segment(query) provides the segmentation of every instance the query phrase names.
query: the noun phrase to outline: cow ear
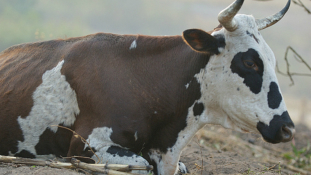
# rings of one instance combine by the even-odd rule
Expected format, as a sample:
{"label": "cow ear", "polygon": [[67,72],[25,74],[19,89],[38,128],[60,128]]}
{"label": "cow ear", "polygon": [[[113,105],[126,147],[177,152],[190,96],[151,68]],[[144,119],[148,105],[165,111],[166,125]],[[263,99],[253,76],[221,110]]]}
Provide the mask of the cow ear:
{"label": "cow ear", "polygon": [[216,38],[204,31],[199,29],[190,29],[183,32],[183,38],[186,43],[194,50],[198,52],[201,52],[213,54],[219,54],[219,48],[218,50],[219,45],[219,41]]}

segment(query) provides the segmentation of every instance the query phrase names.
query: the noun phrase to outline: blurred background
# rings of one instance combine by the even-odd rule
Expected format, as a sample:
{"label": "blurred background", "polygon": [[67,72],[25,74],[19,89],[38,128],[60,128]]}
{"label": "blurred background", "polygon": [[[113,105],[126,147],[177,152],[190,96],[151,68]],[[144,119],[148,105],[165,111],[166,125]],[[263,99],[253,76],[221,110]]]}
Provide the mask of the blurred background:
{"label": "blurred background", "polygon": [[[16,44],[87,35],[92,33],[103,32],[122,34],[166,35],[179,35],[185,30],[191,28],[199,28],[209,31],[218,25],[217,16],[220,11],[234,1],[232,0],[91,0],[93,1],[81,0],[0,0],[0,51]],[[264,30],[261,33],[274,52],[281,70],[286,73],[286,65],[284,59],[286,49],[289,45],[296,50],[306,61],[307,63],[311,64],[311,14],[309,14],[300,6],[292,4],[290,9],[283,19],[274,26]],[[283,94],[292,117],[295,122],[302,122],[311,125],[311,95],[310,91],[311,83],[311,77],[306,77],[294,76],[295,85],[290,86],[291,82],[289,78],[277,73]],[[282,9],[286,5],[287,0],[263,0],[259,1],[251,0],[246,0],[240,12],[246,14],[251,14],[258,18],[262,18],[275,13]],[[292,52],[289,52],[288,58],[292,72],[311,73],[305,66],[296,60]],[[307,7],[311,8],[311,0],[301,0]]]}

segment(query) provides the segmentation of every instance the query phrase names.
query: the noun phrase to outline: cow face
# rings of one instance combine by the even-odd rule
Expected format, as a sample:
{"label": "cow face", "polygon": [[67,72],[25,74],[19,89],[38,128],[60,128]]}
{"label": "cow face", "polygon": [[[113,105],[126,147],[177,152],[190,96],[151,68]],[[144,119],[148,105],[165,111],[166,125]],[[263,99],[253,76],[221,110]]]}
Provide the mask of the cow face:
{"label": "cow face", "polygon": [[[260,23],[252,16],[234,14],[230,22],[219,19],[223,27],[218,28],[210,35],[203,31],[194,29],[188,30],[183,33],[183,37],[185,41],[190,47],[196,51],[215,55],[212,55],[206,68],[196,75],[197,80],[201,85],[202,98],[200,100],[205,106],[204,114],[201,115],[201,123],[209,123],[220,124],[224,127],[242,131],[247,131],[260,132],[264,139],[271,143],[276,143],[289,141],[293,138],[294,130],[294,125],[290,118],[280,91],[274,69],[276,62],[275,56],[260,34],[258,30],[268,27],[269,23],[264,26]],[[289,4],[285,8],[289,8]],[[239,3],[238,0],[234,3]]]}

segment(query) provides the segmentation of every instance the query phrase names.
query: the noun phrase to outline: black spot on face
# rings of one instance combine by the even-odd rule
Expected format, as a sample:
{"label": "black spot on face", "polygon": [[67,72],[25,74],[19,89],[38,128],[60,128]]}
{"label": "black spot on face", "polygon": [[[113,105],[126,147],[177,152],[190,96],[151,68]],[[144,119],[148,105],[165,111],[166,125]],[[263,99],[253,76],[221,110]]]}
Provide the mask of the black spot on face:
{"label": "black spot on face", "polygon": [[259,42],[259,40],[254,36],[256,35],[252,34],[248,31],[246,31],[246,34],[254,38],[254,39],[258,44]]}
{"label": "black spot on face", "polygon": [[203,103],[195,103],[194,108],[193,106],[193,110],[194,116],[198,116],[202,114],[204,109],[204,107]]}
{"label": "black spot on face", "polygon": [[[243,83],[248,87],[249,87],[252,92],[256,94],[258,94],[261,90],[263,79],[263,72],[264,68],[262,60],[260,58],[258,52],[253,49],[249,49],[248,51],[244,52],[240,52],[235,55],[231,63],[230,69],[231,67],[232,72],[237,74],[242,78],[244,79]],[[256,65],[256,69],[249,67],[245,66],[245,62],[250,63],[250,62],[255,64]]]}
{"label": "black spot on face", "polygon": [[274,109],[278,108],[282,100],[282,97],[279,91],[278,84],[277,86],[276,82],[271,82],[269,88],[270,89],[268,93],[268,102],[269,108]]}
{"label": "black spot on face", "polygon": [[283,115],[274,115],[273,119],[270,121],[269,126],[265,124],[262,122],[258,122],[257,124],[257,128],[258,130],[266,141],[270,143],[277,143],[282,142],[283,138],[282,135],[284,125],[285,126],[289,127],[294,128],[294,124],[291,119],[287,111],[286,111],[281,114]]}

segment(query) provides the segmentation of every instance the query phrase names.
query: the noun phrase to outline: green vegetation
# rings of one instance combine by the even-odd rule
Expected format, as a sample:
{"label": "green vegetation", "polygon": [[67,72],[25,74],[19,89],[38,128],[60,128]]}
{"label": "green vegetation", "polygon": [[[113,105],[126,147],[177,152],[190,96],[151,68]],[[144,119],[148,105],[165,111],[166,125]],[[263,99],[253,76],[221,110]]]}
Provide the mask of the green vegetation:
{"label": "green vegetation", "polygon": [[306,147],[300,148],[302,149],[297,149],[297,147],[296,146],[292,144],[292,151],[287,153],[283,154],[283,158],[290,162],[289,163],[298,168],[301,168],[305,170],[311,171],[311,149],[310,142],[309,142]]}

